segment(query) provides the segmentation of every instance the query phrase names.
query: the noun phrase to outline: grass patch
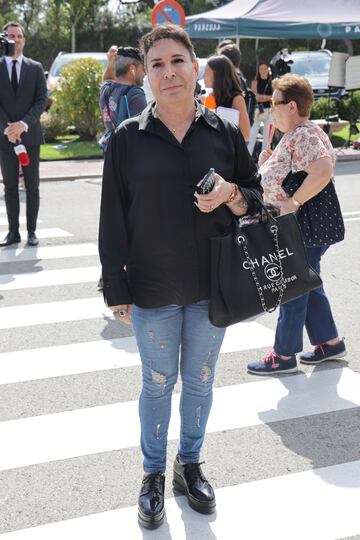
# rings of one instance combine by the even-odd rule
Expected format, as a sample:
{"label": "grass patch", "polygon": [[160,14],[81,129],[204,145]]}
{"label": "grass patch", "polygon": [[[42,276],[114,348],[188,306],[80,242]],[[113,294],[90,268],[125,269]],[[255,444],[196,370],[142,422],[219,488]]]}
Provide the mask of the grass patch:
{"label": "grass patch", "polygon": [[96,141],[79,141],[77,136],[68,136],[66,137],[58,137],[56,142],[42,145],[40,149],[40,158],[42,161],[55,160],[80,159],[86,159],[101,158],[103,154]]}
{"label": "grass patch", "polygon": [[[331,140],[332,143],[334,147],[339,147],[343,145],[348,139],[349,135],[349,124],[342,129],[342,130],[338,131],[332,135]],[[353,142],[359,138],[360,138],[360,123],[356,123],[359,130],[359,133],[351,136],[351,142]]]}

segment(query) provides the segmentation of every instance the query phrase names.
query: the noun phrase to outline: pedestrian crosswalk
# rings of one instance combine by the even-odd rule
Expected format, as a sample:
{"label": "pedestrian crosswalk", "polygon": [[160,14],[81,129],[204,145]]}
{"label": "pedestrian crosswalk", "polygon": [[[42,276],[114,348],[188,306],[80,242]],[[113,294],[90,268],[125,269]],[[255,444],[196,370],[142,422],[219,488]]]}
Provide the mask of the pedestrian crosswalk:
{"label": "pedestrian crosswalk", "polygon": [[[289,376],[259,379],[246,374],[246,361],[257,357],[273,344],[274,332],[263,318],[229,327],[220,354],[213,404],[204,449],[205,471],[216,487],[217,513],[208,517],[190,510],[184,497],[174,497],[171,488],[171,466],[179,431],[179,388],[174,392],[169,433],[169,469],[167,475],[166,523],[156,531],[142,531],[137,524],[136,501],[141,475],[139,440],[138,401],[128,393],[140,384],[140,359],[135,339],[130,329],[112,319],[96,287],[100,271],[95,238],[79,243],[75,234],[61,229],[38,227],[38,238],[48,238],[52,245],[31,248],[21,245],[0,251],[0,441],[0,533],[8,540],[57,540],[65,537],[82,539],[231,540],[286,540],[337,540],[359,534],[360,458],[355,442],[359,440],[360,375],[341,362]],[[13,342],[2,345],[2,337],[19,331],[30,334],[44,327],[48,329],[41,346],[20,348]],[[9,398],[19,396],[24,400],[15,417],[5,416]],[[83,329],[103,322],[104,328],[94,340]],[[76,408],[66,407],[66,400],[82,392],[84,397]],[[43,400],[43,413],[34,413],[31,404],[34,395]],[[95,406],[86,397],[87,391],[102,395]],[[77,342],[73,342],[68,333],[68,324],[79,331]],[[112,386],[113,380],[122,386],[116,390]],[[3,204],[0,199],[0,213],[4,215]],[[40,301],[35,291],[43,291]]]}

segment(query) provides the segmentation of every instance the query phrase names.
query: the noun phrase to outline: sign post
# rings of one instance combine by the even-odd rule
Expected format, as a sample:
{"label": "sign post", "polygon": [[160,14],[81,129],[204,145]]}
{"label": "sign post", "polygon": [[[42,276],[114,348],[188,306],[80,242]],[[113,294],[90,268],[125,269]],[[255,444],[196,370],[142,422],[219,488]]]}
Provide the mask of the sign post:
{"label": "sign post", "polygon": [[185,28],[185,14],[184,10],[180,4],[174,0],[162,0],[157,3],[152,12],[151,22],[153,27],[157,25],[164,24],[172,24],[182,26],[180,27]]}

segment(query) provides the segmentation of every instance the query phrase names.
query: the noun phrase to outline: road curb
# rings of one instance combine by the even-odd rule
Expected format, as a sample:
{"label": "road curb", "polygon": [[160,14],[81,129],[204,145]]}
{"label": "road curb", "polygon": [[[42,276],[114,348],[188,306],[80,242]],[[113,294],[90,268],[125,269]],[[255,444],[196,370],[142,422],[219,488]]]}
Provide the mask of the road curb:
{"label": "road curb", "polygon": [[89,180],[97,178],[102,178],[102,174],[100,173],[94,173],[90,174],[86,174],[68,175],[46,177],[46,176],[40,178],[41,183],[42,182],[61,181],[68,181],[85,180],[89,179]]}
{"label": "road curb", "polygon": [[352,155],[345,155],[347,154],[341,155],[337,155],[336,157],[336,161],[339,162],[360,161],[360,152],[359,150],[359,154],[358,156]]}

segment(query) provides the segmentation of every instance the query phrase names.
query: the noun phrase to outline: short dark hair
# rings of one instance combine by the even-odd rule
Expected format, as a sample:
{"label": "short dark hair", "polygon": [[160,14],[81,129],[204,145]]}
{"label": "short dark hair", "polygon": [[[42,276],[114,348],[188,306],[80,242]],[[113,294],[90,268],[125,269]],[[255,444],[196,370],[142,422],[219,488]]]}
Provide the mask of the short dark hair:
{"label": "short dark hair", "polygon": [[144,62],[146,67],[147,59],[147,55],[151,47],[153,47],[156,42],[165,39],[171,39],[175,41],[180,43],[185,46],[189,53],[192,61],[195,61],[196,57],[193,45],[186,31],[180,27],[176,25],[158,25],[154,29],[143,36],[140,41],[140,46],[144,56]]}
{"label": "short dark hair", "polygon": [[141,51],[139,48],[127,46],[128,47],[123,47],[119,46],[117,51],[117,55],[129,58],[131,58],[138,61],[139,63],[143,63],[143,56]]}
{"label": "short dark hair", "polygon": [[140,49],[133,47],[119,47],[117,51],[117,56],[115,64],[115,73],[116,77],[120,77],[126,75],[129,69],[129,66],[132,65],[138,66],[139,65],[143,65],[143,57]]}
{"label": "short dark hair", "polygon": [[23,26],[19,23],[15,21],[8,21],[3,27],[3,31],[7,31],[8,27],[13,26],[18,28],[22,31],[24,38],[25,36],[25,32]]}
{"label": "short dark hair", "polygon": [[226,38],[228,39],[223,39],[218,45],[216,49],[217,50],[230,44],[234,44],[234,41],[231,39],[230,39]]}
{"label": "short dark hair", "polygon": [[218,46],[217,50],[217,54],[220,54],[226,56],[232,63],[236,69],[240,69],[241,57],[241,53],[239,48],[235,43],[231,43],[223,46]]}

